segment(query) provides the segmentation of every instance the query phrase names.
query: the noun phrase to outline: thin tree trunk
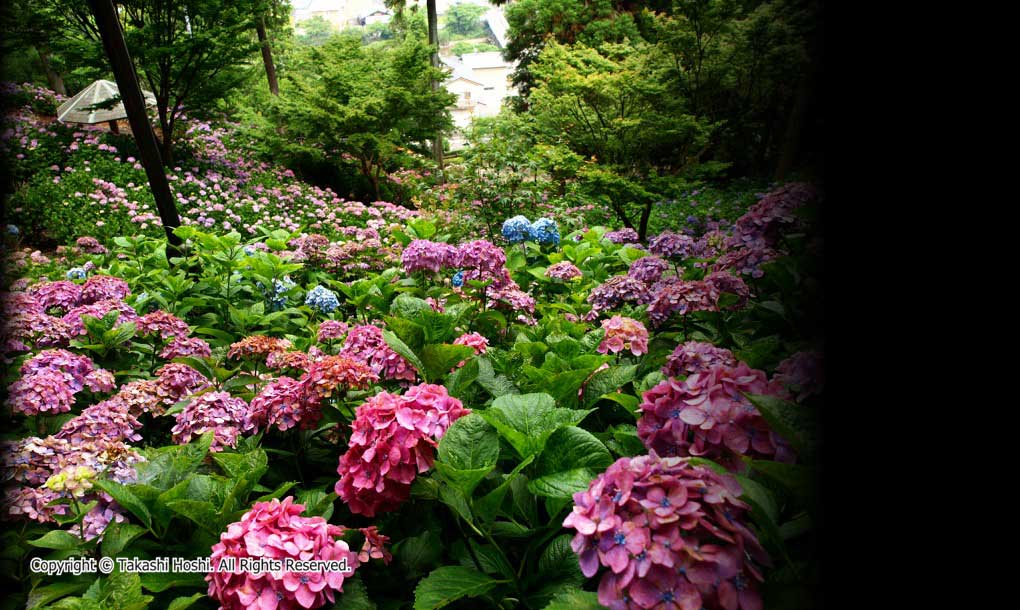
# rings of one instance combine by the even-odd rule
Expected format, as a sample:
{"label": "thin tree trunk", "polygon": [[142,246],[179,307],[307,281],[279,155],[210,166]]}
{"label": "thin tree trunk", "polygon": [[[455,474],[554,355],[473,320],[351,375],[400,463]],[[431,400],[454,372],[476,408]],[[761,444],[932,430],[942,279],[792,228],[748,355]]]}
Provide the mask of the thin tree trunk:
{"label": "thin tree trunk", "polygon": [[[427,10],[429,43],[432,48],[432,54],[431,56],[432,64],[436,69],[441,66],[438,53],[439,48],[438,33],[438,21],[436,5],[436,0],[427,0]],[[440,170],[443,170],[443,144],[441,134],[437,132],[432,141],[433,155]],[[440,85],[439,81],[433,80],[432,85],[433,90],[438,90]],[[440,181],[442,181],[442,175],[440,172]]]}
{"label": "thin tree trunk", "polygon": [[61,95],[67,96],[65,85],[61,76],[54,70],[50,61],[50,53],[41,47],[37,47],[37,52],[39,56],[42,67],[46,75],[49,86],[52,90]]}
{"label": "thin tree trunk", "polygon": [[279,95],[279,89],[275,67],[272,56],[271,48],[266,31],[264,18],[260,16],[256,22],[256,30],[261,47],[261,51],[270,91],[274,95]]}
{"label": "thin tree trunk", "polygon": [[110,61],[134,137],[169,244],[166,252],[168,259],[180,254],[178,247],[182,242],[172,231],[181,224],[179,215],[162,165],[157,141],[146,112],[145,102],[134,66],[123,37],[123,33],[112,0],[89,0],[107,57]]}

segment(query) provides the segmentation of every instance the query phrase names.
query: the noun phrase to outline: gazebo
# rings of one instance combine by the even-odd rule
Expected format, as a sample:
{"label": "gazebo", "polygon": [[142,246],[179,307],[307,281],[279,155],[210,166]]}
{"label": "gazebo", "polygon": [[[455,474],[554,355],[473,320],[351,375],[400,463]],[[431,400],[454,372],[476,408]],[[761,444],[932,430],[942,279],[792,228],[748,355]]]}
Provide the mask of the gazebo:
{"label": "gazebo", "polygon": [[[91,124],[109,122],[113,133],[119,133],[116,121],[127,117],[127,113],[119,97],[119,90],[116,83],[108,80],[96,80],[64,103],[59,106],[56,117],[58,121]],[[155,97],[151,92],[143,90],[146,106],[156,106],[156,101]],[[110,104],[113,99],[117,99],[116,104]]]}

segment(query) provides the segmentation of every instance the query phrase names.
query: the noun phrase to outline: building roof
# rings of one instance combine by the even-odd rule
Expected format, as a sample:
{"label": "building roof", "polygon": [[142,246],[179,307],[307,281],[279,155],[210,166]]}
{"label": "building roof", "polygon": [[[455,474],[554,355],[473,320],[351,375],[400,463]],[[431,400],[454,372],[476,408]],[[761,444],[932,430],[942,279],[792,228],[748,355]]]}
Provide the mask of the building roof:
{"label": "building roof", "polygon": [[508,40],[508,35],[509,25],[502,11],[499,7],[493,7],[486,13],[484,17],[489,28],[495,37],[500,48],[506,48]]}
{"label": "building roof", "polygon": [[508,67],[512,67],[509,63],[503,59],[501,51],[490,51],[484,52],[467,53],[461,56],[461,61],[464,65],[473,70],[478,69]]}

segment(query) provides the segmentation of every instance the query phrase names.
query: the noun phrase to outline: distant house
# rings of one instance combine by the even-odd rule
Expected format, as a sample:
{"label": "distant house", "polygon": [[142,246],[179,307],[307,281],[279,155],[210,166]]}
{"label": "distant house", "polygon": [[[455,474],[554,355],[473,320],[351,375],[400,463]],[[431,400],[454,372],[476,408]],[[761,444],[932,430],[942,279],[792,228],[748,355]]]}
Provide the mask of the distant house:
{"label": "distant house", "polygon": [[[453,71],[444,83],[447,90],[458,96],[457,102],[451,112],[457,132],[461,132],[468,127],[474,118],[494,116],[499,114],[505,97],[518,95],[511,83],[511,76],[514,65],[503,60],[501,52],[466,53],[459,58],[453,57],[442,57],[442,61]],[[456,133],[450,140],[451,149],[457,149],[463,145],[463,138]]]}
{"label": "distant house", "polygon": [[392,12],[386,9],[376,9],[360,18],[361,24],[366,26],[375,23],[389,23],[393,16]]}

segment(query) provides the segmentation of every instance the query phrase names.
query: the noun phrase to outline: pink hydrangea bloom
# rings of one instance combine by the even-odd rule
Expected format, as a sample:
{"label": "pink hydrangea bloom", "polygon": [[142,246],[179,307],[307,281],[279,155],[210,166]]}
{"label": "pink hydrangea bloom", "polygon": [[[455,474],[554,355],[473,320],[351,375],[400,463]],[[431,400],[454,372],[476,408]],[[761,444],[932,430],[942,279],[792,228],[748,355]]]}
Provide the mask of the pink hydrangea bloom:
{"label": "pink hydrangea bloom", "polygon": [[63,321],[69,325],[72,336],[82,335],[87,333],[82,317],[86,315],[101,319],[111,311],[120,311],[116,321],[116,325],[138,321],[139,317],[136,311],[124,301],[116,299],[107,299],[76,307],[68,311],[63,317]]}
{"label": "pink hydrangea bloom", "polygon": [[820,394],[824,388],[824,363],[823,354],[818,351],[802,351],[794,354],[780,363],[773,378],[773,383],[781,387],[785,393],[795,397],[798,402],[803,400],[812,395]]}
{"label": "pink hydrangea bloom", "polygon": [[332,340],[341,339],[347,334],[349,327],[345,322],[333,320],[325,320],[319,327],[317,337],[318,341],[322,342]]}
{"label": "pink hydrangea bloom", "polygon": [[210,448],[212,452],[221,451],[227,447],[235,447],[239,434],[252,430],[249,413],[249,406],[243,399],[232,396],[225,392],[209,392],[194,397],[176,416],[176,424],[171,430],[174,442],[178,444],[186,444],[209,430],[214,431],[214,439]]}
{"label": "pink hydrangea bloom", "polygon": [[348,451],[341,457],[338,469],[340,477],[334,489],[353,513],[373,517],[379,512],[393,510],[406,500],[416,475],[431,468],[438,440],[455,420],[469,413],[458,399],[449,396],[444,387],[430,384],[423,384],[410,388],[403,396],[380,392],[357,408]]}
{"label": "pink hydrangea bloom", "polygon": [[96,238],[88,236],[84,236],[76,239],[76,245],[84,252],[90,254],[106,254],[108,251]]}
{"label": "pink hydrangea bloom", "polygon": [[669,262],[658,256],[650,255],[638,259],[632,263],[628,271],[629,276],[649,285],[655,284],[671,266]]}
{"label": "pink hydrangea bloom", "polygon": [[706,467],[691,464],[688,458],[660,458],[654,451],[647,455],[620,459],[590,483],[588,490],[574,494],[574,508],[564,521],[564,527],[578,530],[571,543],[584,575],[591,578],[604,566],[598,589],[599,603],[610,608],[748,610],[763,609],[759,588],[763,580],[761,567],[772,565],[769,557],[746,522],[750,507],[739,499],[741,488],[731,476],[723,476]]}
{"label": "pink hydrangea bloom", "polygon": [[773,431],[758,411],[743,394],[770,394],[770,388],[764,372],[752,369],[740,361],[735,367],[718,365],[694,374],[681,381],[674,378],[667,379],[644,393],[637,433],[646,446],[665,456],[699,456],[715,460],[733,469],[742,468],[741,456],[788,462],[794,461],[794,453],[788,443]]}
{"label": "pink hydrangea bloom", "polygon": [[629,228],[625,228],[608,232],[603,236],[611,242],[616,244],[633,243],[639,243],[639,236],[636,230]]}
{"label": "pink hydrangea bloom", "polygon": [[562,261],[548,267],[545,273],[545,277],[566,281],[580,277],[584,274],[570,261]]}
{"label": "pink hydrangea bloom", "polygon": [[171,313],[161,310],[156,310],[140,317],[136,323],[139,336],[140,335],[158,334],[164,341],[173,337],[185,338],[190,333],[190,329],[187,323]]}
{"label": "pink hydrangea bloom", "polygon": [[6,317],[2,322],[2,335],[4,343],[3,351],[31,351],[31,345],[44,348],[66,346],[69,342],[73,332],[73,327],[60,318],[37,312],[29,312]]}
{"label": "pink hydrangea bloom", "polygon": [[211,561],[215,569],[225,558],[251,558],[346,561],[347,572],[337,571],[300,573],[296,572],[255,572],[239,569],[209,572],[204,579],[209,583],[208,595],[219,603],[222,610],[292,610],[317,608],[336,601],[336,592],[342,593],[344,580],[351,576],[360,563],[358,557],[340,537],[345,528],[327,523],[321,516],[303,517],[304,505],[294,503],[290,496],[281,501],[257,502],[239,521],[231,524],[212,548]]}
{"label": "pink hydrangea bloom", "polygon": [[674,351],[667,359],[662,371],[665,376],[680,378],[704,371],[716,365],[737,366],[737,360],[730,350],[718,347],[706,342],[689,341],[677,346]]}
{"label": "pink hydrangea bloom", "polygon": [[746,304],[750,297],[750,289],[744,281],[739,277],[727,272],[721,271],[717,271],[709,274],[704,278],[704,282],[711,287],[712,290],[721,297],[723,293],[731,294],[737,296],[737,301],[728,307],[730,309],[737,309],[742,307]]}
{"label": "pink hydrangea bloom", "polygon": [[414,381],[416,377],[416,372],[409,362],[390,348],[385,342],[382,335],[382,329],[373,325],[356,325],[351,327],[340,351],[339,355],[365,362],[381,377],[388,379]]}
{"label": "pink hydrangea bloom", "polygon": [[466,333],[456,338],[453,343],[456,345],[466,345],[472,347],[476,354],[484,354],[488,346],[488,339],[482,335],[476,332]]}
{"label": "pink hydrangea bloom", "polygon": [[458,252],[456,247],[445,243],[419,239],[413,241],[406,246],[402,252],[401,259],[405,272],[410,273],[417,271],[429,271],[437,273],[444,268],[454,265],[458,259]]}
{"label": "pink hydrangea bloom", "polygon": [[131,292],[128,283],[120,278],[104,275],[94,275],[88,279],[82,287],[81,296],[81,303],[86,305],[111,299],[116,300],[124,300]]}
{"label": "pink hydrangea bloom", "polygon": [[795,213],[797,209],[818,197],[818,191],[808,183],[789,183],[778,188],[767,194],[735,222],[733,234],[727,245],[731,247],[736,247],[749,242],[762,241],[770,245],[774,245],[782,233],[794,229],[800,224],[800,220]]}
{"label": "pink hydrangea bloom", "polygon": [[653,327],[659,327],[675,314],[684,315],[698,311],[713,311],[717,310],[718,293],[711,284],[701,281],[689,281],[676,280],[665,282],[660,282],[650,301],[647,312]]}
{"label": "pink hydrangea bloom", "polygon": [[633,319],[617,315],[602,321],[602,329],[605,330],[605,334],[597,349],[599,353],[618,353],[628,349],[635,357],[648,352],[649,334],[642,323]]}
{"label": "pink hydrangea bloom", "polygon": [[41,413],[59,413],[69,411],[74,402],[74,395],[86,387],[95,392],[103,392],[113,390],[115,380],[110,372],[95,367],[90,358],[61,349],[55,349],[41,352],[24,363],[20,369],[21,377],[9,386],[7,403],[16,411],[29,415]]}
{"label": "pink hydrangea bloom", "polygon": [[82,287],[69,281],[61,281],[52,282],[42,282],[29,287],[28,293],[35,298],[44,311],[54,307],[67,311],[79,305],[82,299]]}
{"label": "pink hydrangea bloom", "polygon": [[189,357],[206,358],[211,356],[211,347],[207,342],[199,338],[188,338],[176,336],[161,352],[160,357],[168,360],[181,357]]}

